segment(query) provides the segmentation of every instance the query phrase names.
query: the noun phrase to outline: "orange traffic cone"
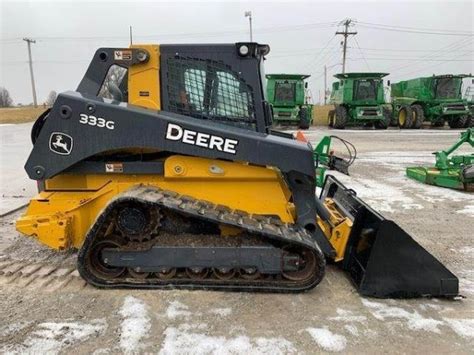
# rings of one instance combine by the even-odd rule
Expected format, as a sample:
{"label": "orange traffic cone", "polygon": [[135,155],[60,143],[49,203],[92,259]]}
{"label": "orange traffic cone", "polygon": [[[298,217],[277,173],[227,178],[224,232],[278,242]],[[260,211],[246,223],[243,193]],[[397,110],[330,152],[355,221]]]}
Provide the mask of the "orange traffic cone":
{"label": "orange traffic cone", "polygon": [[303,142],[308,142],[308,140],[305,135],[304,135],[302,131],[297,131],[296,136],[296,140]]}

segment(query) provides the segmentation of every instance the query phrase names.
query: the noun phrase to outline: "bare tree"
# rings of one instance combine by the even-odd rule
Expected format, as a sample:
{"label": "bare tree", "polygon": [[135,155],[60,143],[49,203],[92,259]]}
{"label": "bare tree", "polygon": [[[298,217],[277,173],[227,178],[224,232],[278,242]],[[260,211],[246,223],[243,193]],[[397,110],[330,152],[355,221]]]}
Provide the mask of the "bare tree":
{"label": "bare tree", "polygon": [[0,107],[8,107],[12,106],[13,102],[13,100],[12,100],[9,92],[6,88],[2,87],[0,87]]}
{"label": "bare tree", "polygon": [[57,95],[56,91],[52,90],[48,95],[47,99],[45,100],[45,104],[48,106],[52,106],[54,103],[56,99]]}

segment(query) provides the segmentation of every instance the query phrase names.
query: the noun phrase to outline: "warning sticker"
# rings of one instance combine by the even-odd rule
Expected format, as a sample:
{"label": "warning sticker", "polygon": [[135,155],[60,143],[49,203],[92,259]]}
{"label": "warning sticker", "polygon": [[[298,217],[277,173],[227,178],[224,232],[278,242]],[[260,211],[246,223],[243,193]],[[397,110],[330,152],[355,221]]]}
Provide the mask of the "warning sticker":
{"label": "warning sticker", "polygon": [[106,163],[105,165],[105,169],[106,173],[123,173],[123,164],[121,163]]}
{"label": "warning sticker", "polygon": [[120,61],[128,61],[132,60],[132,51],[128,50],[118,50],[114,51],[114,59]]}

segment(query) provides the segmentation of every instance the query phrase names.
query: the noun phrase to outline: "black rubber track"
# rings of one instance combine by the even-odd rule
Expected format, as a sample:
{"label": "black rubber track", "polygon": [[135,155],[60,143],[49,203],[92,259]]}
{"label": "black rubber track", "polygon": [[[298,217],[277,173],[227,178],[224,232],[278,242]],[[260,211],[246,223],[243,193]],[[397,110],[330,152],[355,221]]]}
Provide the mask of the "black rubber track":
{"label": "black rubber track", "polygon": [[[154,187],[139,185],[119,195],[111,201],[99,216],[87,235],[78,256],[78,270],[80,274],[88,283],[101,288],[133,288],[156,289],[198,289],[228,291],[267,292],[289,293],[302,292],[312,289],[322,280],[325,270],[325,259],[318,245],[305,230],[293,225],[286,224],[273,217],[253,216],[241,211],[234,211],[222,206],[217,206],[206,201],[197,200],[188,196],[181,196],[174,192],[162,190]],[[98,278],[89,268],[88,258],[90,250],[99,234],[117,206],[130,202],[137,202],[162,209],[168,209],[182,215],[192,218],[198,218],[205,222],[227,225],[244,229],[248,233],[259,237],[270,243],[281,246],[288,245],[308,249],[314,254],[316,261],[315,271],[311,276],[303,281],[292,281],[280,279],[247,280],[235,279],[227,280],[205,279],[201,280],[187,279],[180,279],[162,280],[157,278],[147,279],[137,279],[127,278],[112,280]]]}

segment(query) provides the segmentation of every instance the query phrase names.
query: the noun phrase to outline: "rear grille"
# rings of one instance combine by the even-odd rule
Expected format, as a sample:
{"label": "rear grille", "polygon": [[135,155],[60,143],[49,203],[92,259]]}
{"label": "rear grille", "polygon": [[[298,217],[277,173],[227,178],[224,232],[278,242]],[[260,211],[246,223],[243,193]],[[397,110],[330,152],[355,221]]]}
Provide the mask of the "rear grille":
{"label": "rear grille", "polygon": [[449,105],[445,106],[447,112],[448,111],[463,111],[465,110],[465,106],[461,104],[456,104],[454,105]]}
{"label": "rear grille", "polygon": [[362,115],[367,116],[377,116],[377,110],[375,109],[365,109],[361,111],[362,113]]}

